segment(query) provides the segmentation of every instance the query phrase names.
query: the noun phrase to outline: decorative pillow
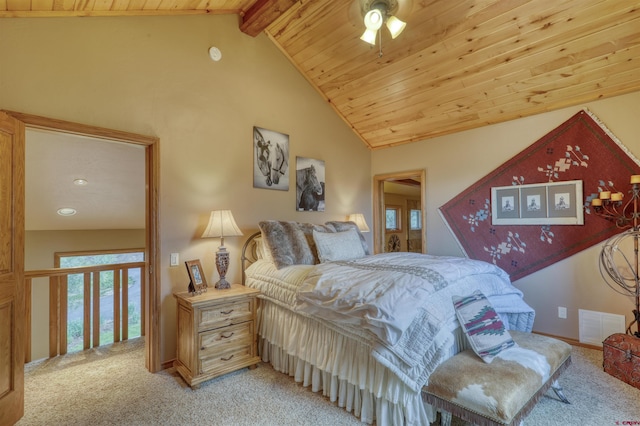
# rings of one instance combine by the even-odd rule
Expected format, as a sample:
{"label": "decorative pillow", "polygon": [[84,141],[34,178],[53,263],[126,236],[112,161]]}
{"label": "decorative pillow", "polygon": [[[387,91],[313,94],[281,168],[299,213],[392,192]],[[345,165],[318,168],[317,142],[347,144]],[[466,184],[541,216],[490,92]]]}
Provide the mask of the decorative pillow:
{"label": "decorative pillow", "polygon": [[262,239],[261,235],[260,237],[256,237],[254,240],[256,254],[256,258],[259,259],[263,259],[264,257],[263,251],[264,249],[264,244],[262,240]]}
{"label": "decorative pillow", "polygon": [[336,230],[332,227],[324,225],[319,225],[308,223],[298,223],[298,226],[305,236],[306,239],[312,254],[314,258],[314,264],[320,263],[318,252],[315,241],[313,237],[313,233],[314,231],[326,233],[332,233]]}
{"label": "decorative pillow", "polygon": [[370,254],[369,248],[365,238],[360,231],[355,222],[349,221],[332,221],[324,223],[325,225],[333,228],[337,232],[346,231],[350,229],[355,229],[358,235],[365,253],[366,255]]}
{"label": "decorative pillow", "polygon": [[487,298],[481,291],[478,290],[468,296],[452,296],[455,311],[458,319],[469,342],[474,352],[487,363],[491,363],[494,357],[504,350],[516,345],[511,336],[493,307]]}
{"label": "decorative pillow", "polygon": [[270,250],[266,243],[265,239],[261,236],[254,239],[256,246],[256,253],[257,259],[261,259],[274,263]]}
{"label": "decorative pillow", "polygon": [[259,222],[259,227],[265,242],[273,259],[273,262],[278,269],[288,266],[303,264],[311,265],[315,264],[315,259],[305,236],[297,222],[278,221],[271,220]]}
{"label": "decorative pillow", "polygon": [[364,257],[365,253],[357,233],[353,228],[347,231],[331,233],[325,233],[314,230],[313,235],[318,252],[319,258],[322,263],[331,261],[344,260],[349,260]]}

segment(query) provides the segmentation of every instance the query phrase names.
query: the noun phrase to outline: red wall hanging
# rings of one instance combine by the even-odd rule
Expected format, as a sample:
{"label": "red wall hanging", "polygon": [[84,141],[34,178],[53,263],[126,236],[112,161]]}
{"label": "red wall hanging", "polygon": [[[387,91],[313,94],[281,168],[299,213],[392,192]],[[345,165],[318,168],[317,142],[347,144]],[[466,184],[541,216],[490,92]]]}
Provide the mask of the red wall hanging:
{"label": "red wall hanging", "polygon": [[[602,190],[618,191],[628,194],[630,189],[629,180],[631,175],[640,174],[640,163],[602,123],[590,111],[582,110],[439,208],[440,213],[467,257],[491,262],[504,269],[514,281],[579,252],[612,236],[621,231],[609,222],[593,214],[591,200],[598,197],[598,192]],[[583,193],[584,225],[492,225],[491,214],[491,188],[559,181],[583,180]]]}

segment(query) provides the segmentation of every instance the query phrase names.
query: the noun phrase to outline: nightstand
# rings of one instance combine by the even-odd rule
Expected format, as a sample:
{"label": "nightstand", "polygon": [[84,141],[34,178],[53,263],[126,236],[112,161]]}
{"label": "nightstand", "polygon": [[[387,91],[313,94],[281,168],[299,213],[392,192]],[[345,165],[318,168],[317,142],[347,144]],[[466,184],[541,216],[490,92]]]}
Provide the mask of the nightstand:
{"label": "nightstand", "polygon": [[205,294],[193,295],[187,292],[173,294],[177,301],[177,349],[174,367],[190,387],[196,388],[204,381],[233,371],[259,363],[261,359],[257,356],[256,335],[256,297],[260,291],[233,283],[230,289],[217,290],[211,286]]}

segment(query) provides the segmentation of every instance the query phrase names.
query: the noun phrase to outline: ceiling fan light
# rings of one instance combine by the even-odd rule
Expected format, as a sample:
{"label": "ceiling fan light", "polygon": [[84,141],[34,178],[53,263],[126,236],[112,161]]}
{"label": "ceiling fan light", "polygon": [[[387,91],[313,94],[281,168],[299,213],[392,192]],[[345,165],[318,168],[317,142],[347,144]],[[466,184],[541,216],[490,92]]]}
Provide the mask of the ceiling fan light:
{"label": "ceiling fan light", "polygon": [[365,14],[364,19],[364,23],[368,31],[369,30],[376,31],[381,28],[383,21],[383,16],[380,10],[376,9],[372,9]]}
{"label": "ceiling fan light", "polygon": [[360,38],[362,40],[374,46],[376,42],[377,30],[375,30],[367,29]]}
{"label": "ceiling fan light", "polygon": [[394,39],[403,31],[407,24],[394,16],[390,16],[387,20],[386,25],[393,39]]}

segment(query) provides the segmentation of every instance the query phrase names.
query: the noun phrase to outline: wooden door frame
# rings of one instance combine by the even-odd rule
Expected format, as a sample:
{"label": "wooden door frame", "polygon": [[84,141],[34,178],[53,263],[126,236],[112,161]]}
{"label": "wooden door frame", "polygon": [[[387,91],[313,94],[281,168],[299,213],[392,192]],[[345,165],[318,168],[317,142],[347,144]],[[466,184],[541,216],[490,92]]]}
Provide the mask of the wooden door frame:
{"label": "wooden door frame", "polygon": [[18,112],[2,110],[7,114],[24,123],[25,127],[72,134],[98,139],[141,145],[145,147],[145,179],[146,183],[145,210],[145,239],[146,246],[145,259],[147,263],[146,274],[147,292],[146,308],[147,317],[145,321],[145,366],[152,374],[161,370],[160,355],[160,311],[161,307],[160,298],[159,278],[157,272],[160,263],[159,252],[159,217],[158,213],[159,205],[159,138],[60,120]]}
{"label": "wooden door frame", "polygon": [[408,171],[375,175],[373,179],[373,221],[374,253],[382,253],[385,242],[385,230],[383,225],[383,219],[385,215],[384,190],[384,182],[390,182],[412,178],[416,178],[420,180],[420,201],[422,220],[422,230],[421,234],[422,240],[422,253],[427,253],[426,236],[426,196],[425,192],[426,184],[426,169],[419,169]]}

